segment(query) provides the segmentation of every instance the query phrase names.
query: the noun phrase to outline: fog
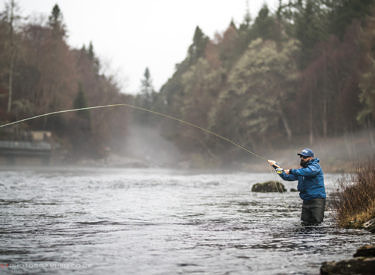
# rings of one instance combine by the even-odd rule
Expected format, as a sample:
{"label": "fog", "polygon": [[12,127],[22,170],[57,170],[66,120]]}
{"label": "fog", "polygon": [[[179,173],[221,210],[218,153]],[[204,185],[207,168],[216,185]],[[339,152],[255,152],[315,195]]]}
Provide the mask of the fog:
{"label": "fog", "polygon": [[[375,130],[364,130],[356,133],[351,133],[338,137],[320,138],[310,145],[308,139],[294,144],[279,146],[276,144],[272,150],[261,146],[255,148],[254,152],[268,159],[276,160],[283,168],[295,168],[299,166],[299,158],[296,154],[306,147],[313,149],[315,157],[319,158],[323,168],[329,172],[338,172],[342,173],[354,171],[358,163],[369,159],[375,154],[375,146],[373,138],[375,134]],[[122,154],[111,154],[108,158],[107,164],[110,166],[153,168],[158,168],[187,169],[191,167],[201,169],[193,163],[195,159],[189,159],[190,152],[181,152],[173,142],[166,139],[161,132],[158,126],[142,125],[134,122],[129,125],[129,133],[124,143],[124,149]],[[219,165],[209,168],[212,170],[263,172],[269,171],[267,163],[243,151],[243,153],[239,153],[239,159],[228,162],[225,162],[225,156],[214,156],[223,160]],[[227,143],[228,149],[234,145]],[[200,167],[204,170],[208,167]]]}
{"label": "fog", "polygon": [[[133,166],[150,167],[175,167],[182,160],[183,156],[173,143],[163,138],[157,126],[156,128],[141,125],[134,122],[129,125],[129,133],[124,142],[123,156],[126,156],[127,160],[127,165]],[[113,159],[115,165],[117,159]],[[123,162],[126,159],[122,158]]]}
{"label": "fog", "polygon": [[277,161],[285,168],[291,168],[299,166],[299,159],[296,153],[305,148],[310,148],[315,152],[315,157],[319,158],[323,169],[334,172],[352,172],[356,167],[359,162],[368,160],[375,154],[375,146],[373,138],[375,133],[375,130],[364,130],[356,133],[351,133],[338,137],[333,137],[317,140],[314,144],[310,145],[307,137],[305,143],[301,142],[289,146],[285,149],[275,150],[269,150],[265,151],[265,155],[269,158]]}

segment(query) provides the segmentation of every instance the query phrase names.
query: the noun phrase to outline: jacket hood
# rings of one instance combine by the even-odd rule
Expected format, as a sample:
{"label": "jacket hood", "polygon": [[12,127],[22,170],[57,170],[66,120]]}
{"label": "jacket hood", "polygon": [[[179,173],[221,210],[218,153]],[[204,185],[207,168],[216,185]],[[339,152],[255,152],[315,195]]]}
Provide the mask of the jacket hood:
{"label": "jacket hood", "polygon": [[315,158],[311,160],[307,163],[309,164],[313,164],[318,163],[321,161],[317,158]]}
{"label": "jacket hood", "polygon": [[321,162],[320,161],[319,158],[316,158],[312,160],[312,162],[317,163]]}

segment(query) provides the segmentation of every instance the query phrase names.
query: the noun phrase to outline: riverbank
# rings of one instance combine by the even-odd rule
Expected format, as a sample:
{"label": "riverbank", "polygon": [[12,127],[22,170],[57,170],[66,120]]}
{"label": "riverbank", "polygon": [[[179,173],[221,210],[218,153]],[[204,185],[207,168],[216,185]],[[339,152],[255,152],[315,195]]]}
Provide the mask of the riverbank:
{"label": "riverbank", "polygon": [[371,222],[369,221],[375,220],[375,160],[373,159],[366,162],[363,162],[357,166],[355,173],[344,177],[339,180],[338,192],[335,193],[333,199],[333,206],[336,211],[336,216],[339,226],[347,228],[363,228],[375,232],[375,226],[371,227]]}
{"label": "riverbank", "polygon": [[[332,206],[335,211],[337,224],[341,227],[345,228],[362,229],[375,233],[375,159],[368,160],[370,161],[360,163],[356,168],[354,173],[346,176],[339,179],[339,185],[336,193],[332,193]],[[352,258],[338,261],[327,262],[323,262],[319,273],[326,275],[331,274],[372,274],[375,269],[375,246],[366,244],[357,249],[357,251]]]}

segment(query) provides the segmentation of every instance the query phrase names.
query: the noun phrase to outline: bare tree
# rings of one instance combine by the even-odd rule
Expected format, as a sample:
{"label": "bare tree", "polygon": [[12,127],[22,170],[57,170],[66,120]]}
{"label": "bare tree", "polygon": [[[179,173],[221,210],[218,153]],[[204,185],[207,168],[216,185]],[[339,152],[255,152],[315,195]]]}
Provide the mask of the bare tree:
{"label": "bare tree", "polygon": [[8,4],[6,6],[6,18],[8,23],[9,29],[8,42],[9,52],[9,56],[8,79],[8,101],[7,112],[9,113],[11,112],[13,92],[13,82],[15,62],[17,53],[17,49],[14,36],[15,22],[21,17],[17,15],[14,13],[18,10],[18,6],[14,0],[10,0]]}

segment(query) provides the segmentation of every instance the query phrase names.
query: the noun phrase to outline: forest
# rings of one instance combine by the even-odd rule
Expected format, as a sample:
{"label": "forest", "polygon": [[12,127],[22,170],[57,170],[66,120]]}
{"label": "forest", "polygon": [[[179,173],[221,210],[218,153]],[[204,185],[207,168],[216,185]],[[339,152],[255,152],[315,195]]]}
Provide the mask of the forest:
{"label": "forest", "polygon": [[[151,73],[146,67],[139,93],[135,96],[127,94],[119,88],[114,78],[104,72],[91,42],[80,49],[71,48],[67,43],[62,11],[56,4],[45,23],[20,21],[15,2],[11,0],[0,16],[0,123],[57,110],[115,103],[131,103],[184,120],[219,134],[255,151],[259,148],[280,148],[302,143],[313,146],[316,141],[374,128],[375,113],[375,0],[281,0],[274,13],[265,4],[255,17],[251,18],[249,10],[244,10],[244,17],[241,23],[229,22],[226,30],[209,38],[197,25],[185,59],[176,64],[175,71],[158,92],[153,88]],[[198,156],[201,160],[216,159],[216,164],[224,165],[232,160],[240,158],[243,154],[223,141],[192,128],[145,114],[122,109],[112,109],[93,112],[79,112],[32,121],[12,128],[1,130],[1,138],[13,137],[23,129],[40,129],[52,131],[56,140],[64,146],[72,158],[102,158],[110,151],[119,152],[133,122],[157,129],[183,153],[188,154],[192,160]]]}
{"label": "forest", "polygon": [[[8,2],[0,17],[0,122],[6,122],[54,111],[75,108],[129,101],[130,96],[122,93],[113,77],[102,72],[100,61],[96,56],[92,43],[83,46],[79,49],[71,48],[67,43],[67,31],[63,19],[63,15],[58,5],[54,6],[46,22],[29,22],[25,23],[17,12],[19,8],[14,0]],[[97,112],[90,112],[86,111],[47,117],[12,127],[2,129],[1,139],[21,139],[24,132],[28,130],[46,130],[51,131],[56,142],[62,146],[69,154],[69,159],[78,159],[82,157],[95,158],[100,158],[105,156],[110,147],[116,147],[116,142],[126,136],[127,130],[127,111],[114,109]]]}

